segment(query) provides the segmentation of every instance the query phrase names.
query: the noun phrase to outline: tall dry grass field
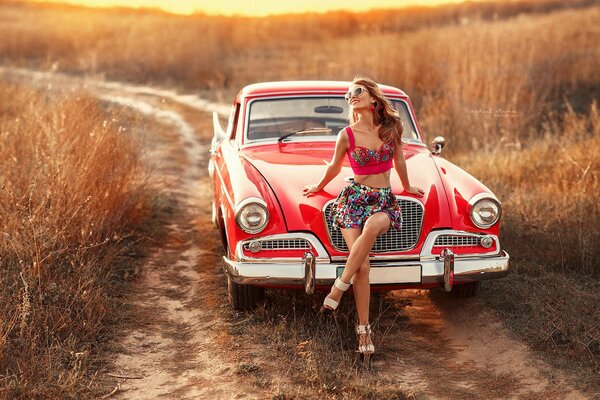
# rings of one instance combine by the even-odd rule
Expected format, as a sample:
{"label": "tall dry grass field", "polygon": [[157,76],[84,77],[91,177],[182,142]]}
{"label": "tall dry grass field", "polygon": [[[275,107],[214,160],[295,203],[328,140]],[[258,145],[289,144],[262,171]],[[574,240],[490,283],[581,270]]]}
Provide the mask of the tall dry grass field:
{"label": "tall dry grass field", "polygon": [[504,245],[511,255],[512,274],[507,278],[485,286],[482,298],[502,315],[507,325],[518,338],[525,338],[533,347],[550,356],[550,361],[572,372],[581,387],[593,393],[600,391],[600,383],[597,378],[600,372],[600,265],[595,255],[600,247],[600,165],[600,152],[595,150],[600,146],[600,119],[596,102],[593,102],[586,113],[577,113],[571,108],[543,124],[538,134],[520,148],[499,144],[496,150],[468,153],[454,157],[454,161],[492,188],[503,202],[503,218],[501,232]]}
{"label": "tall dry grass field", "polygon": [[443,7],[433,10],[418,8],[401,11],[373,12],[364,14],[334,13],[325,15],[287,16],[264,18],[189,16],[169,16],[156,12],[137,13],[125,10],[104,11],[52,6],[43,7],[11,2],[0,3],[0,59],[6,64],[53,68],[69,72],[103,74],[111,78],[145,82],[153,82],[226,92],[226,102],[241,86],[258,81],[300,79],[351,79],[356,73],[370,75],[377,80],[403,88],[413,99],[422,125],[429,139],[438,134],[448,135],[452,142],[448,154],[496,147],[497,143],[510,146],[523,146],[538,132],[553,110],[564,111],[566,98],[577,112],[583,112],[600,91],[600,54],[596,44],[600,39],[600,6],[597,1],[573,1],[567,10],[563,1],[547,0],[534,2],[467,4]]}
{"label": "tall dry grass field", "polygon": [[503,234],[517,258],[513,268],[518,270],[522,262],[533,260],[547,270],[564,273],[576,273],[598,278],[600,274],[595,254],[600,247],[600,230],[596,229],[600,222],[600,152],[594,150],[600,145],[600,118],[596,101],[590,105],[587,113],[577,114],[570,108],[558,119],[543,125],[537,138],[533,138],[522,149],[500,146],[495,152],[483,151],[455,157],[455,161],[495,190],[496,194],[503,200],[504,218]]}
{"label": "tall dry grass field", "polygon": [[[600,262],[594,251],[600,248],[600,189],[598,100],[600,96],[600,4],[597,0],[565,1],[549,0],[456,5],[437,8],[371,12],[362,14],[338,13],[267,18],[172,16],[157,12],[106,11],[0,2],[0,61],[5,64],[174,86],[185,90],[210,89],[212,97],[228,102],[244,84],[269,80],[318,79],[350,80],[356,73],[371,76],[377,81],[403,88],[411,97],[426,141],[443,134],[448,142],[443,155],[479,178],[503,201],[502,242],[513,258],[511,277],[483,286],[483,299],[500,313],[511,332],[571,372],[583,387],[598,386],[597,376],[600,371]],[[54,111],[43,114],[30,110],[44,129],[23,130],[32,121],[23,118],[1,131],[37,132],[47,143],[32,155],[31,167],[19,170],[22,190],[3,191],[1,207],[18,203],[6,212],[22,238],[35,227],[44,207],[62,207],[64,215],[91,227],[86,210],[96,210],[101,194],[79,195],[70,188],[56,191],[65,199],[59,203],[43,188],[49,178],[32,178],[42,171],[59,178],[64,171],[61,165],[41,169],[47,149],[59,149],[44,132],[69,120],[59,115],[70,115],[66,105],[54,105]],[[3,326],[20,326],[33,296],[46,296],[15,265],[20,258],[34,272],[46,258],[27,258],[13,256],[12,304],[21,304]],[[117,223],[108,217],[95,221],[89,241],[68,246],[94,254],[105,247],[93,247],[107,237],[102,230]],[[37,254],[39,246],[50,246],[44,241],[31,239],[25,248],[10,245],[11,254]],[[2,142],[2,171],[16,163]],[[67,240],[83,240],[84,234],[71,230]],[[114,201],[115,213],[133,216],[116,205],[133,203]],[[78,262],[70,260],[61,264],[69,272]],[[12,136],[21,140],[20,149],[30,135]],[[76,157],[77,153],[61,151],[61,157]],[[99,167],[91,161],[86,165],[90,171]],[[15,117],[22,111],[11,111]]]}
{"label": "tall dry grass field", "polygon": [[120,252],[140,236],[139,227],[148,213],[149,196],[145,183],[145,173],[138,159],[135,142],[123,128],[124,120],[103,110],[98,101],[83,94],[73,97],[48,96],[22,86],[0,84],[0,266],[1,270],[0,289],[0,393],[9,398],[62,398],[93,393],[94,388],[88,370],[95,361],[98,346],[106,334],[105,325],[113,319],[116,305],[113,293],[128,265],[118,259]]}

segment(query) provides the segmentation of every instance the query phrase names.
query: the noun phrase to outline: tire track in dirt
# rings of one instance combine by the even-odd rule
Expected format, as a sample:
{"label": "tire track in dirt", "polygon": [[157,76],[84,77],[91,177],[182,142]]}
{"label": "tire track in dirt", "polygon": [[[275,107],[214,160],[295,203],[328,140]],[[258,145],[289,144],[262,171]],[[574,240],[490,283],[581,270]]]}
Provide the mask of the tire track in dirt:
{"label": "tire track in dirt", "polygon": [[[126,306],[133,309],[131,317],[118,334],[119,340],[112,345],[114,349],[111,370],[106,373],[112,375],[112,386],[118,389],[110,398],[138,399],[263,398],[264,391],[246,383],[238,374],[238,354],[231,350],[231,337],[227,334],[230,323],[223,318],[222,305],[226,300],[223,283],[219,286],[215,278],[221,278],[220,257],[218,235],[205,235],[205,230],[214,233],[210,220],[210,191],[207,180],[207,165],[208,147],[204,145],[198,132],[180,113],[172,109],[176,103],[198,112],[224,111],[229,108],[187,95],[181,96],[174,92],[117,83],[107,83],[52,73],[0,68],[0,73],[51,90],[70,91],[85,90],[108,103],[133,110],[152,122],[146,151],[151,155],[148,160],[154,172],[153,181],[161,186],[163,206],[167,215],[162,218],[166,224],[162,240],[150,253],[141,269],[143,274],[131,287]],[[165,101],[167,95],[170,105]]]}
{"label": "tire track in dirt", "polygon": [[[476,298],[459,300],[440,291],[407,290],[386,294],[386,301],[403,305],[400,312],[403,321],[390,335],[381,341],[382,358],[379,362],[380,367],[385,367],[388,374],[396,376],[399,383],[408,387],[417,394],[416,398],[469,399],[585,399],[585,396],[570,386],[562,374],[536,358],[526,345],[512,338],[497,316]],[[379,330],[385,330],[391,323],[389,314],[381,317]]]}
{"label": "tire track in dirt", "polygon": [[[279,332],[262,326],[263,321],[249,313],[233,313],[226,302],[226,284],[222,274],[218,236],[210,223],[210,186],[206,170],[210,134],[203,134],[188,121],[189,117],[201,122],[202,129],[211,131],[209,111],[215,110],[226,115],[228,107],[208,102],[194,95],[179,95],[174,91],[73,77],[64,74],[0,68],[0,73],[32,79],[40,85],[89,89],[104,101],[134,110],[155,121],[151,134],[156,141],[149,153],[158,166],[156,172],[162,185],[168,224],[163,239],[149,255],[143,268],[144,274],[133,286],[128,302],[134,308],[136,316],[123,328],[115,356],[113,374],[139,377],[143,379],[118,379],[121,389],[114,397],[143,399],[158,398],[265,398],[284,392],[297,393],[293,386],[302,371],[292,371],[286,364],[286,355],[268,344],[282,340]],[[559,372],[539,361],[523,343],[511,338],[497,316],[476,299],[460,301],[437,292],[406,290],[381,296],[380,313],[374,313],[375,341],[378,351],[373,374],[365,379],[376,385],[380,380],[394,384],[410,398],[433,399],[513,398],[518,399],[581,399],[586,397],[569,386]],[[311,398],[348,397],[342,392],[324,392],[317,387],[302,393]],[[268,297],[271,301],[286,300],[274,290]],[[312,324],[312,315],[299,315],[302,324]],[[247,344],[248,330],[254,331],[256,344]]]}
{"label": "tire track in dirt", "polygon": [[[240,381],[236,376],[237,364],[227,361],[236,357],[223,351],[221,332],[227,330],[225,321],[207,287],[200,262],[219,258],[208,249],[214,246],[203,237],[201,230],[206,222],[199,220],[204,201],[201,196],[206,192],[205,178],[207,147],[202,144],[195,130],[177,112],[153,105],[149,101],[114,95],[101,95],[102,99],[131,108],[164,124],[172,141],[178,144],[170,149],[177,154],[170,154],[168,163],[162,163],[156,173],[167,172],[160,180],[173,182],[165,190],[165,196],[175,201],[164,240],[152,253],[143,268],[144,276],[135,286],[131,305],[148,320],[144,323],[134,322],[122,337],[121,350],[114,359],[114,369],[118,375],[143,377],[134,381],[121,382],[122,398],[153,399],[161,397],[178,399],[215,398],[262,398],[259,391],[242,383],[232,385],[230,381]],[[218,263],[212,261],[213,274],[218,274]],[[169,179],[174,172],[175,179]]]}

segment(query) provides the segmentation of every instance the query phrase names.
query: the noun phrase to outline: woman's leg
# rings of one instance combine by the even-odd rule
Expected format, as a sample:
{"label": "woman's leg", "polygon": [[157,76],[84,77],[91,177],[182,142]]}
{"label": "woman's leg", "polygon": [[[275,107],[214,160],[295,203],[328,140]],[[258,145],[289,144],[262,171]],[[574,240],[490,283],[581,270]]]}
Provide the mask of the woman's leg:
{"label": "woman's leg", "polygon": [[[341,229],[342,233],[350,249],[350,253],[341,278],[343,282],[348,283],[362,266],[366,258],[367,261],[366,268],[368,268],[368,255],[378,235],[382,235],[389,229],[390,221],[389,216],[381,211],[372,215],[368,218],[362,231],[356,238],[358,229]],[[364,297],[364,291],[360,290],[365,287],[366,282],[367,295],[370,296],[370,290],[368,278],[368,269],[366,274],[362,274],[362,282],[359,277],[359,296],[361,303],[366,303],[366,314],[368,319],[368,307],[369,297]],[[343,292],[333,286],[329,297],[338,302]],[[356,287],[353,290],[356,294]],[[353,282],[356,286],[355,278]],[[347,242],[352,241],[351,245]]]}
{"label": "woman's leg", "polygon": [[[364,325],[369,323],[370,287],[370,282],[369,278],[370,268],[368,253],[359,267],[353,278],[353,291],[358,315],[359,325]],[[384,234],[390,228],[390,220],[386,214],[384,219],[376,215],[381,213],[377,213],[368,218],[365,224],[365,231],[373,224],[376,224],[381,228],[378,235]],[[369,247],[369,251],[371,250],[375,240],[374,239]]]}
{"label": "woman's leg", "polygon": [[[351,252],[354,243],[361,233],[361,228],[341,228],[340,230],[349,249]],[[328,296],[332,299],[338,302],[342,296],[343,292],[334,286],[332,286],[330,294]],[[347,280],[342,279],[344,283],[349,283],[350,281],[349,279]]]}
{"label": "woman's leg", "polygon": [[341,278],[344,282],[348,283],[361,266],[364,260],[368,255],[378,235],[382,235],[390,228],[390,220],[388,215],[382,211],[369,216],[360,235],[355,241],[350,251],[348,259]]}
{"label": "woman's leg", "polygon": [[352,284],[355,300],[359,323],[361,325],[368,324],[369,320],[370,290],[370,283],[369,278],[370,266],[368,256],[367,256],[352,279]]}

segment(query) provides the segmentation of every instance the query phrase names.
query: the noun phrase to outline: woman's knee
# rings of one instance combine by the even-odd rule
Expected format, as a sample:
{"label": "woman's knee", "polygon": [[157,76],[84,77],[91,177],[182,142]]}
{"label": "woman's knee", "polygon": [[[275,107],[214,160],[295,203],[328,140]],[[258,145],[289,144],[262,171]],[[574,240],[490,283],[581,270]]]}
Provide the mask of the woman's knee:
{"label": "woman's knee", "polygon": [[378,213],[368,218],[366,222],[363,230],[363,234],[367,234],[368,236],[375,237],[379,236],[387,232],[390,226],[390,220],[388,215],[384,213]]}

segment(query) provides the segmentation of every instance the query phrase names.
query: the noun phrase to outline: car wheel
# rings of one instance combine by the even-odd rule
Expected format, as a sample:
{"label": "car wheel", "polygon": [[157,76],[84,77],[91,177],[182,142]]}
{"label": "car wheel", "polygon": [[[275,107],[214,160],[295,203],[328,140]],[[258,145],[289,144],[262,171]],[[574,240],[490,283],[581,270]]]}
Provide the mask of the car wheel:
{"label": "car wheel", "polygon": [[461,299],[470,298],[476,296],[479,290],[480,286],[480,281],[473,282],[454,286],[452,291],[457,297]]}
{"label": "car wheel", "polygon": [[233,308],[237,310],[250,310],[255,308],[258,303],[264,301],[264,288],[247,285],[243,285],[235,283],[228,276],[228,293],[229,301]]}

